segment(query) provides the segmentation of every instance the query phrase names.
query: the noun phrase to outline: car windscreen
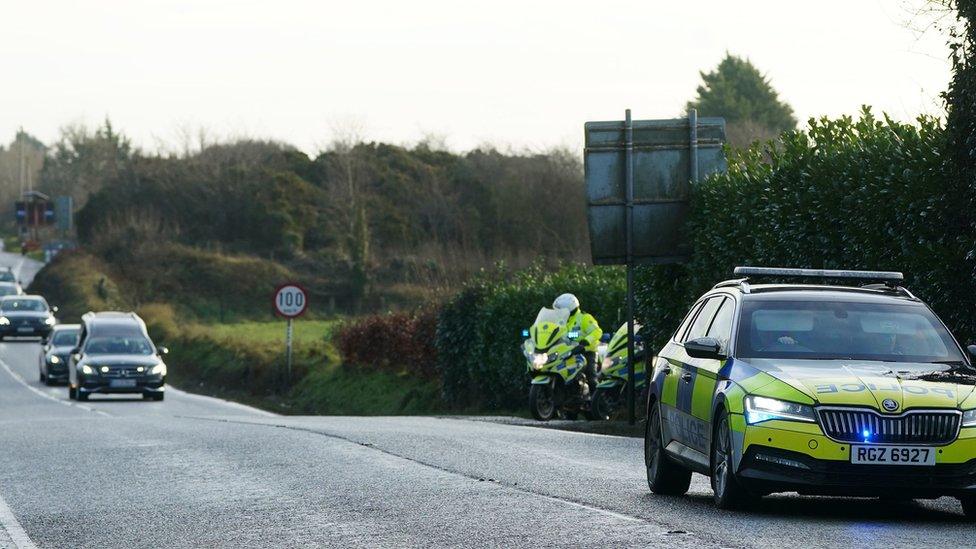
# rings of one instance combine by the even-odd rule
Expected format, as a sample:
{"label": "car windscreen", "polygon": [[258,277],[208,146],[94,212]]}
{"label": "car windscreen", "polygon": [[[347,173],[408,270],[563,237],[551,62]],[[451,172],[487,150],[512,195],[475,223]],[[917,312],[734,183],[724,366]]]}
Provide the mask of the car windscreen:
{"label": "car windscreen", "polygon": [[0,311],[5,312],[16,312],[20,311],[29,312],[44,312],[48,311],[48,306],[44,301],[37,299],[8,299],[0,302]]}
{"label": "car windscreen", "polygon": [[13,295],[17,295],[20,293],[15,285],[7,283],[9,284],[0,284],[0,296]]}
{"label": "car windscreen", "polygon": [[16,282],[16,278],[13,272],[8,270],[0,270],[0,282]]}
{"label": "car windscreen", "polygon": [[811,301],[776,301],[756,300],[743,303],[738,330],[736,355],[743,358],[836,359],[909,362],[964,362],[963,358],[950,334],[929,309],[917,304]]}
{"label": "car windscreen", "polygon": [[154,352],[152,346],[146,338],[140,335],[108,335],[89,338],[84,350],[85,354],[117,354],[140,355],[150,355]]}
{"label": "car windscreen", "polygon": [[52,337],[51,342],[53,346],[73,346],[77,345],[78,338],[79,334],[79,330],[61,330],[55,332]]}

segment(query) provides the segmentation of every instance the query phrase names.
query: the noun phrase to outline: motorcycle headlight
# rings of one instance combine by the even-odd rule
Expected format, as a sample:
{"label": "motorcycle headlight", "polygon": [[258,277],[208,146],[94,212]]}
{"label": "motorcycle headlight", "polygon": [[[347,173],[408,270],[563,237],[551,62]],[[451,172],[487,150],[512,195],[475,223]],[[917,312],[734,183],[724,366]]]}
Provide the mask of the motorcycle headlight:
{"label": "motorcycle headlight", "polygon": [[972,427],[976,426],[976,409],[972,409],[963,412],[962,427]]}
{"label": "motorcycle headlight", "polygon": [[58,356],[54,355],[53,355],[48,358],[48,362],[51,364],[58,364],[62,361],[61,360]]}
{"label": "motorcycle headlight", "polygon": [[167,367],[164,363],[160,363],[153,366],[149,371],[149,375],[166,375],[167,371]]}
{"label": "motorcycle headlight", "polygon": [[759,396],[749,395],[745,399],[746,420],[748,424],[755,424],[771,420],[787,420],[809,422],[815,422],[814,410],[811,406]]}
{"label": "motorcycle headlight", "polygon": [[547,354],[534,354],[531,360],[534,367],[540,368],[549,362]]}
{"label": "motorcycle headlight", "polygon": [[614,363],[614,359],[611,357],[605,357],[602,362],[601,365],[601,370],[605,370],[611,367]]}
{"label": "motorcycle headlight", "polygon": [[90,366],[86,364],[83,364],[80,369],[85,375],[94,375],[95,373],[95,369]]}

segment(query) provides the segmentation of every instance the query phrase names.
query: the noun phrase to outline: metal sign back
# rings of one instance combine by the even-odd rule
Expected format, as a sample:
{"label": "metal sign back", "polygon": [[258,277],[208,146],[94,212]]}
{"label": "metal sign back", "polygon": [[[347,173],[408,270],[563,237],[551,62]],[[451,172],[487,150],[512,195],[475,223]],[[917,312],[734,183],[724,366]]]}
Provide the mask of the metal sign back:
{"label": "metal sign back", "polygon": [[[684,261],[691,252],[684,231],[692,182],[727,169],[722,149],[725,139],[725,121],[721,118],[704,118],[690,117],[686,119],[632,121],[633,232],[632,251],[633,261],[639,263],[671,263]],[[623,264],[627,262],[626,231],[627,188],[626,121],[586,122],[584,160],[592,257],[594,264]]]}

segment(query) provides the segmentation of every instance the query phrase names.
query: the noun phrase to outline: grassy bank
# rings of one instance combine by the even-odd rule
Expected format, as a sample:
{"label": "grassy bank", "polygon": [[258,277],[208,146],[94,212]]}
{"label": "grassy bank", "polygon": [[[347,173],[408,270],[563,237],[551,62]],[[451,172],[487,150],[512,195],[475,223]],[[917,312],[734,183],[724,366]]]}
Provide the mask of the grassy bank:
{"label": "grassy bank", "polygon": [[83,313],[92,310],[136,310],[146,322],[154,341],[169,348],[169,382],[179,388],[247,403],[279,413],[297,414],[374,415],[429,414],[443,411],[439,383],[394,372],[344,364],[331,339],[342,320],[314,318],[295,320],[294,325],[294,352],[291,376],[287,373],[285,354],[285,321],[273,319],[270,314],[249,315],[260,319],[225,323],[213,323],[195,315],[187,308],[163,302],[136,304],[123,278],[92,256],[79,252],[71,252],[58,257],[38,274],[31,289],[48,297],[49,301],[60,306],[62,322],[76,322]]}

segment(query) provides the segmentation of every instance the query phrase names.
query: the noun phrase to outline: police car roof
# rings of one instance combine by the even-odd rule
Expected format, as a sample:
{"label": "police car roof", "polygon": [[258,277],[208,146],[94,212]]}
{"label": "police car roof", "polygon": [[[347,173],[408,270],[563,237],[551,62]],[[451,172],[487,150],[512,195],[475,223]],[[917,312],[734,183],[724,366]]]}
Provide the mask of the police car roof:
{"label": "police car roof", "polygon": [[839,301],[854,302],[909,302],[916,303],[920,301],[908,292],[902,289],[878,287],[859,287],[801,284],[762,284],[760,285],[749,285],[742,293],[744,300],[790,301],[828,301],[835,302]]}

